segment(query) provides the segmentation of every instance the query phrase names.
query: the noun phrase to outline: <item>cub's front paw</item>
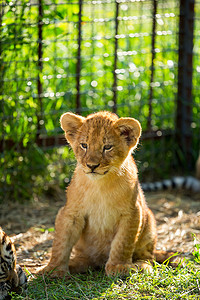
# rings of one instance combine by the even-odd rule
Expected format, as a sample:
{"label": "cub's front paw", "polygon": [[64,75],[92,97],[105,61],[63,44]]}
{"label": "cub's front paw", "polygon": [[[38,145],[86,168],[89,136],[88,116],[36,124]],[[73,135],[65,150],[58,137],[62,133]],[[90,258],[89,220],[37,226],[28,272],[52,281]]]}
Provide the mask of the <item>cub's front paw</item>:
{"label": "cub's front paw", "polygon": [[69,275],[69,270],[65,267],[53,267],[49,265],[46,266],[41,268],[36,271],[36,275],[45,275],[45,274],[52,278],[56,278],[57,277],[61,278],[65,276],[66,277],[70,276]]}
{"label": "cub's front paw", "polygon": [[131,270],[135,270],[136,272],[137,268],[134,264],[118,264],[114,265],[110,263],[107,263],[105,268],[106,272],[107,275],[110,276],[122,275],[125,276],[129,275],[129,274]]}
{"label": "cub's front paw", "polygon": [[151,273],[153,272],[153,268],[150,262],[151,261],[145,261],[139,260],[134,263],[136,269],[139,271],[145,272],[150,274]]}

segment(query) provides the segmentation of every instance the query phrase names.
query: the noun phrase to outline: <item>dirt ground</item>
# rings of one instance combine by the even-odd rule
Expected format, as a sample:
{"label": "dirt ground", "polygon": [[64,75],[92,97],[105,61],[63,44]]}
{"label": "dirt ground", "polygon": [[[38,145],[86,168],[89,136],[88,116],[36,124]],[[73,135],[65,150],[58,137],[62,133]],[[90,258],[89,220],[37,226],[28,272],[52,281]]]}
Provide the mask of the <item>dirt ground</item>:
{"label": "dirt ground", "polygon": [[[39,267],[46,264],[50,256],[50,252],[54,233],[53,231],[55,218],[59,208],[65,204],[65,192],[58,190],[53,192],[47,197],[42,197],[42,199],[35,198],[32,203],[18,204],[20,203],[9,203],[1,205],[0,218],[0,224],[7,234],[11,236],[16,246],[19,265],[27,268],[31,274]],[[149,206],[153,211],[156,217],[158,236],[157,248],[165,250],[182,251],[190,254],[193,250],[194,240],[193,233],[200,242],[200,195],[187,195],[182,192],[165,193],[152,193],[146,194],[147,201]]]}

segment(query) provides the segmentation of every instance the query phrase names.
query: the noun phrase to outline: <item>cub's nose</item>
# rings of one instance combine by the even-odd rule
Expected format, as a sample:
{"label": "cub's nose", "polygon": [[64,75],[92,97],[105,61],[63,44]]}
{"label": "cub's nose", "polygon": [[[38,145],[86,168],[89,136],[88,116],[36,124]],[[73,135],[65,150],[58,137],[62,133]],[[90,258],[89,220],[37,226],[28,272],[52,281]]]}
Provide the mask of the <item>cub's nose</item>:
{"label": "cub's nose", "polygon": [[86,164],[88,168],[90,168],[93,173],[94,171],[94,170],[101,164]]}

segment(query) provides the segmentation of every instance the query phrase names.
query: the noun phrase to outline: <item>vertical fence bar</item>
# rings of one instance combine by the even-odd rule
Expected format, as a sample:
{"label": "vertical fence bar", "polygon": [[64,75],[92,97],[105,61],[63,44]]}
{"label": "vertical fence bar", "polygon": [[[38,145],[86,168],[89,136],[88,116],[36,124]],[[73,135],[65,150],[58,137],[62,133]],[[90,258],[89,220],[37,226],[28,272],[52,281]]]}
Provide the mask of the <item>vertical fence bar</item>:
{"label": "vertical fence bar", "polygon": [[114,50],[114,61],[113,82],[113,112],[116,113],[117,111],[117,75],[116,71],[117,67],[117,59],[118,41],[118,36],[117,38],[118,32],[119,22],[118,18],[119,14],[119,4],[117,0],[116,0],[116,4],[115,21],[115,33]]}
{"label": "vertical fence bar", "polygon": [[[3,12],[3,2],[0,2],[0,64],[1,70],[2,68],[2,26]],[[2,70],[1,71],[2,74]]]}
{"label": "vertical fence bar", "polygon": [[76,109],[76,113],[80,114],[81,112],[81,107],[80,90],[80,86],[81,68],[81,52],[82,34],[82,12],[83,0],[79,0],[79,4],[78,25],[78,45],[77,56],[76,73]]}
{"label": "vertical fence bar", "polygon": [[[3,65],[2,48],[2,27],[3,11],[3,2],[0,2],[0,73],[1,75],[0,80],[1,78],[0,83],[0,96],[4,97],[3,96]],[[1,106],[1,110],[3,113],[3,99],[1,99],[1,103],[0,108]]]}
{"label": "vertical fence bar", "polygon": [[[5,145],[4,132],[4,115],[5,117],[4,110],[3,90],[3,59],[2,54],[3,56],[2,43],[2,34],[3,8],[3,2],[0,2],[0,75],[0,113],[2,114],[2,118],[0,128],[0,148],[3,155],[4,160],[5,159],[5,155],[4,151]],[[4,176],[6,176],[6,168],[4,168],[4,164],[2,162],[1,167],[2,169],[0,183],[0,202],[2,198],[3,199],[4,196],[1,197],[1,195],[4,195],[5,191],[6,183],[5,179],[1,178]],[[2,133],[1,131],[2,129]]]}
{"label": "vertical fence bar", "polygon": [[4,110],[4,103],[3,94],[3,90],[4,80],[3,82],[4,76],[4,72],[3,59],[2,36],[3,35],[2,32],[3,28],[2,27],[3,20],[4,8],[5,2],[3,1],[1,2],[0,3],[0,75],[1,73],[0,78],[0,111],[2,114],[2,120],[1,124],[2,132],[0,138],[0,142],[2,149],[2,153],[4,150],[5,143],[4,136],[4,124],[3,124],[5,119],[3,118],[5,117]]}
{"label": "vertical fence bar", "polygon": [[156,32],[156,23],[157,5],[157,0],[153,0],[153,9],[152,14],[153,16],[152,21],[153,19],[152,26],[152,32],[151,47],[152,51],[151,66],[150,71],[151,69],[150,84],[149,100],[148,103],[149,111],[147,121],[147,128],[150,132],[152,125],[152,109],[153,91],[153,84],[155,71],[154,64],[156,51],[155,53]]}
{"label": "vertical fence bar", "polygon": [[192,170],[192,134],[191,130],[192,114],[192,82],[193,60],[193,46],[194,24],[194,6],[195,0],[180,0],[180,8],[179,31],[179,53],[178,70],[178,92],[177,96],[176,119],[176,136],[179,149],[183,157],[182,158],[181,163],[185,162],[185,166],[186,170]]}
{"label": "vertical fence bar", "polygon": [[41,79],[41,75],[43,67],[42,57],[43,55],[43,51],[42,47],[43,47],[42,43],[43,35],[42,29],[43,23],[42,19],[43,17],[43,10],[42,1],[44,0],[39,0],[38,3],[38,68],[37,87],[38,99],[39,111],[37,114],[37,136],[39,135],[41,130],[42,124],[41,120],[42,120],[43,111],[42,96],[42,91],[43,91]]}

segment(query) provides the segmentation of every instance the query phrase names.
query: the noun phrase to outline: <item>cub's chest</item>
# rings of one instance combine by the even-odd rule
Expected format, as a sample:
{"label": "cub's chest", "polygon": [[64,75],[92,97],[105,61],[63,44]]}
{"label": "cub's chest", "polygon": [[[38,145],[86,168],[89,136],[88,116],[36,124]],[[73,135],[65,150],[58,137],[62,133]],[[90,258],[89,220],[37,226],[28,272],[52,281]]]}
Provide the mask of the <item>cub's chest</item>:
{"label": "cub's chest", "polygon": [[84,208],[84,213],[86,217],[87,222],[87,226],[91,231],[95,233],[100,233],[98,232],[104,233],[114,231],[118,224],[120,220],[120,216],[122,215],[122,209],[117,197],[111,193],[102,192],[98,190],[86,194],[83,200]]}

